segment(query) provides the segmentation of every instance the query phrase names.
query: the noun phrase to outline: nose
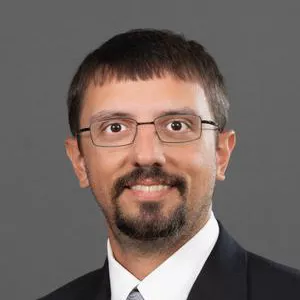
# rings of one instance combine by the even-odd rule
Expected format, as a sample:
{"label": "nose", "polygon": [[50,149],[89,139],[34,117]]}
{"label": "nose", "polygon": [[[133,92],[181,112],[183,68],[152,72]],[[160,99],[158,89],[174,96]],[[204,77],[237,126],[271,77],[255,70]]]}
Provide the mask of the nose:
{"label": "nose", "polygon": [[137,131],[136,135],[135,140],[132,146],[131,157],[131,161],[133,165],[138,166],[146,166],[157,165],[161,166],[165,163],[166,159],[165,158],[163,146],[156,133],[155,128],[153,124],[146,124],[137,127]]}

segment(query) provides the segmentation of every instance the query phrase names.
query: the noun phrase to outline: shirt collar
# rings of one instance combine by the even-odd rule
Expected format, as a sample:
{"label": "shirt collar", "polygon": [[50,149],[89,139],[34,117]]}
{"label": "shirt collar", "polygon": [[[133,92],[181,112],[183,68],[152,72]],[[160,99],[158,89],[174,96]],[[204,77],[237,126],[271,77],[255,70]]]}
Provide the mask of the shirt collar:
{"label": "shirt collar", "polygon": [[111,300],[126,300],[129,294],[141,281],[133,275],[118,262],[114,258],[110,244],[109,239],[107,241],[107,253],[108,259],[109,273],[111,292]]}
{"label": "shirt collar", "polygon": [[216,242],[219,234],[219,229],[218,224],[214,216],[212,211],[209,220],[201,230],[171,256],[146,277],[141,282],[114,259],[110,244],[108,239],[107,247],[109,271],[112,300],[125,300],[132,289],[137,286],[145,300],[156,300],[167,299],[178,300],[187,299],[189,293],[194,283]]}

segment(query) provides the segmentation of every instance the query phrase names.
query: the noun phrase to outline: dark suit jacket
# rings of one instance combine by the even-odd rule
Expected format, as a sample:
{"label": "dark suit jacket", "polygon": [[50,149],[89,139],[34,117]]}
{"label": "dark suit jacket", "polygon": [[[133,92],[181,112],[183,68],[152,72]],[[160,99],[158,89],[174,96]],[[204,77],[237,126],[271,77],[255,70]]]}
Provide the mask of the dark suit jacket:
{"label": "dark suit jacket", "polygon": [[[219,237],[215,246],[193,286],[189,295],[188,300],[264,300],[300,300],[300,272],[296,270],[283,266],[244,250],[228,234],[219,223],[220,229]],[[48,295],[39,300],[110,300],[110,289],[108,265],[107,259],[102,268],[87,274],[71,282]],[[178,276],[180,276],[180,270],[178,270]],[[171,299],[161,299],[164,300],[173,300]]]}

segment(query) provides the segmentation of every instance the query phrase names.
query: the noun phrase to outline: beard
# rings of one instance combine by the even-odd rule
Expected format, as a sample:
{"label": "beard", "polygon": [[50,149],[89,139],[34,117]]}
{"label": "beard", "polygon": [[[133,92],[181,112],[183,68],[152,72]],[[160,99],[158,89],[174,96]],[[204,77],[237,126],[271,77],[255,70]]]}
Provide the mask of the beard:
{"label": "beard", "polygon": [[[115,208],[114,213],[114,223],[120,232],[124,234],[131,239],[142,241],[153,241],[161,239],[170,238],[178,235],[187,222],[187,214],[185,205],[187,188],[186,180],[181,176],[169,174],[164,171],[159,167],[155,166],[149,167],[140,167],[125,175],[118,179],[113,186],[111,191],[113,204]],[[130,216],[124,212],[120,203],[119,198],[124,190],[139,180],[144,180],[146,179],[150,179],[165,183],[169,186],[178,190],[181,198],[181,201],[173,211],[166,217],[162,212],[162,203],[149,201],[145,203],[141,203],[139,207],[139,213],[137,217]]]}
{"label": "beard", "polygon": [[[137,167],[131,172],[117,179],[110,190],[97,190],[96,185],[89,171],[87,169],[92,192],[106,219],[109,231],[120,244],[129,248],[138,249],[143,253],[155,252],[169,249],[194,235],[205,223],[211,207],[211,201],[215,182],[215,178],[208,178],[203,182],[203,178],[199,178],[200,185],[207,191],[201,198],[196,207],[188,208],[187,198],[188,190],[186,181],[184,177],[179,175],[170,174],[162,170],[162,167],[155,166]],[[125,211],[121,204],[120,197],[125,189],[129,187],[139,180],[144,180],[149,179],[166,184],[175,189],[179,192],[180,200],[178,204],[171,209],[166,216],[163,212],[163,203],[155,201],[148,201],[139,204],[139,210],[138,214],[134,216]],[[110,195],[111,202],[108,206],[102,204],[101,198]]]}
{"label": "beard", "polygon": [[124,234],[130,238],[141,241],[151,241],[178,236],[181,230],[186,223],[187,219],[186,209],[184,203],[180,203],[170,215],[166,216],[162,215],[161,210],[161,204],[156,202],[148,202],[140,204],[140,211],[139,216],[133,217],[126,216],[122,211],[122,209],[119,204],[116,206],[115,217],[115,223],[118,229]]}

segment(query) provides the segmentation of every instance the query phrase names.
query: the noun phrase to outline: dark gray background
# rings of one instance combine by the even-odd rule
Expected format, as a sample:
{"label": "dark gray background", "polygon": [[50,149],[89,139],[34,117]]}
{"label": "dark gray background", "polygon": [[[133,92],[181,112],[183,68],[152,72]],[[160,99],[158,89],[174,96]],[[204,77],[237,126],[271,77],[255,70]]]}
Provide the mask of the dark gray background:
{"label": "dark gray background", "polygon": [[238,142],[225,183],[218,184],[214,200],[216,215],[236,238],[248,249],[285,264],[300,268],[299,213],[299,106],[299,55],[300,51],[299,32],[300,25],[299,10],[299,1],[172,1],[81,1],[81,5],[73,1],[38,1],[0,2],[0,67],[1,99],[0,132],[1,198],[0,219],[1,244],[0,267],[0,299],[33,299],[54,289],[75,277],[101,266],[105,255],[106,235],[103,218],[89,191],[80,189],[64,152],[64,138],[68,135],[67,116],[65,101],[68,85],[75,70],[86,54],[112,35],[136,27],[166,28],[181,32],[203,43],[215,58],[227,80],[231,103],[230,126],[237,131]]}

